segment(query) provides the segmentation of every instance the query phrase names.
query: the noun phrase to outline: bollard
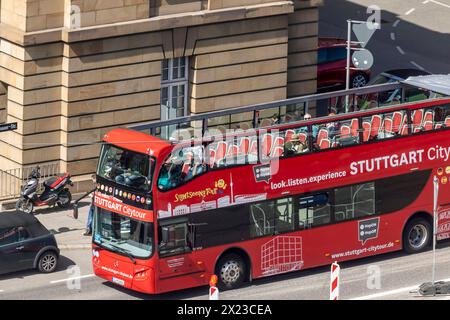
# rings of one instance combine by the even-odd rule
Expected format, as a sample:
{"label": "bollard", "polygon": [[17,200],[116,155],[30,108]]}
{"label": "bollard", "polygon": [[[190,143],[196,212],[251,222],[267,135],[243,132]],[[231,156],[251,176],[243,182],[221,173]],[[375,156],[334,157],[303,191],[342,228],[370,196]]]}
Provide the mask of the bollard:
{"label": "bollard", "polygon": [[210,285],[209,292],[209,300],[219,300],[219,291],[217,287],[216,286],[218,281],[218,277],[216,275],[212,275],[209,284]]}
{"label": "bollard", "polygon": [[340,266],[336,263],[338,262],[334,262],[331,266],[331,270],[330,289],[330,300],[339,300],[339,292],[340,272]]}

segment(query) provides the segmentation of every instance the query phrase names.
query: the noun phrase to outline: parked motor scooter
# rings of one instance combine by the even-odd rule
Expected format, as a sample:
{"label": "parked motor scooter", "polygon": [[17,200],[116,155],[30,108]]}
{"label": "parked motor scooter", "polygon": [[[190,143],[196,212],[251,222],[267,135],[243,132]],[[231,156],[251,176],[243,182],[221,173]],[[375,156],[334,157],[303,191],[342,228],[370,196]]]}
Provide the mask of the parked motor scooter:
{"label": "parked motor scooter", "polygon": [[47,206],[53,207],[56,203],[61,209],[67,209],[70,205],[72,198],[71,192],[67,187],[67,185],[73,186],[70,174],[67,173],[55,176],[48,179],[43,183],[44,187],[42,194],[38,194],[38,189],[40,176],[40,167],[38,166],[33,169],[28,179],[21,188],[21,197],[16,203],[16,211],[32,214],[34,207]]}

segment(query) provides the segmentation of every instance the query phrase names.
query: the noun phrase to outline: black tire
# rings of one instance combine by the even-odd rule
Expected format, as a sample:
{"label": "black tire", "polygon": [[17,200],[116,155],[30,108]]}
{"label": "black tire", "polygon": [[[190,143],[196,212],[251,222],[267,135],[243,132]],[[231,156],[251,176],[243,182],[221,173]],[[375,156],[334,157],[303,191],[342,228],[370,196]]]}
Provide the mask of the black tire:
{"label": "black tire", "polygon": [[366,86],[369,81],[369,77],[365,74],[360,72],[358,72],[351,77],[350,86],[352,88],[357,88]]}
{"label": "black tire", "polygon": [[[57,203],[58,207],[62,209],[68,209],[70,206],[72,199],[71,193],[68,189],[64,189],[59,195]],[[64,200],[64,202],[61,201],[61,198],[65,199]]]}
{"label": "black tire", "polygon": [[51,273],[55,271],[57,267],[58,261],[58,257],[56,253],[52,251],[47,251],[40,255],[37,265],[37,269],[42,273]]}
{"label": "black tire", "polygon": [[246,277],[247,267],[243,259],[240,255],[236,254],[227,254],[221,257],[216,267],[216,273],[218,276],[218,285],[219,289],[224,290],[229,290],[237,288],[241,286],[244,281]]}
{"label": "black tire", "polygon": [[16,212],[20,213],[33,214],[34,205],[33,204],[31,200],[23,198],[20,198],[16,203],[15,207],[16,211]]}
{"label": "black tire", "polygon": [[411,254],[421,252],[425,250],[430,246],[432,239],[432,233],[433,233],[431,224],[427,220],[423,218],[414,219],[407,223],[403,233],[403,247],[406,252]]}

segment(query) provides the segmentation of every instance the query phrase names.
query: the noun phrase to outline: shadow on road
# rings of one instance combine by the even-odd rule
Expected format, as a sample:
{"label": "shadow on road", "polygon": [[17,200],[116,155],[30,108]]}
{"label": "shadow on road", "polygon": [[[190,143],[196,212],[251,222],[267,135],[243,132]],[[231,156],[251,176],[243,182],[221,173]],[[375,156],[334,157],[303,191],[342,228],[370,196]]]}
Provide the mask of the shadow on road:
{"label": "shadow on road", "polygon": [[[40,272],[34,269],[28,269],[30,270],[19,271],[2,275],[0,275],[0,283],[2,280],[19,279],[25,279],[25,278],[34,276]],[[68,257],[61,255],[59,258],[58,264],[56,269],[55,272],[63,271],[67,269],[68,267],[76,265],[76,263]]]}
{"label": "shadow on road", "polygon": [[[57,206],[51,207],[34,208],[34,215],[44,215],[56,213],[61,212],[59,213],[65,212],[69,210],[73,210],[73,203],[69,206],[70,207],[65,209],[61,209]],[[91,205],[91,202],[89,201],[82,201],[78,203],[78,208],[80,209]]]}
{"label": "shadow on road", "polygon": [[74,228],[62,227],[57,230],[53,229],[48,230],[55,235],[65,233],[74,231],[78,231],[85,230],[84,228]]}
{"label": "shadow on road", "polygon": [[[105,281],[103,285],[137,299],[148,300],[176,300],[202,298],[207,300],[208,291],[208,287],[206,286],[182,290],[174,292],[155,295],[149,295],[132,291]],[[256,287],[282,281],[317,275],[330,272],[330,266],[323,266],[310,269],[298,271],[277,275],[255,280],[251,283],[244,284],[241,288],[245,288]],[[340,265],[342,269],[367,265],[402,257],[410,255],[402,251],[398,251],[370,257],[362,258],[353,261],[341,262]],[[450,239],[437,244],[437,253],[440,250],[450,248]],[[425,252],[431,252],[431,247],[430,249]]]}

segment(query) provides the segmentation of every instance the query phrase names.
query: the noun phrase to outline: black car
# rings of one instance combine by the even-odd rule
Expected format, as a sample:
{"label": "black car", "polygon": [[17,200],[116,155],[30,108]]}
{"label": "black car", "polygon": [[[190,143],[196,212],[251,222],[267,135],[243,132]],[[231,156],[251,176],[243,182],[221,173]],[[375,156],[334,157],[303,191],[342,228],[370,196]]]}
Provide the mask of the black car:
{"label": "black car", "polygon": [[28,269],[36,269],[44,273],[49,273],[55,271],[58,261],[59,255],[59,251],[55,237],[33,216],[25,213],[0,213],[0,274],[18,271]]}

